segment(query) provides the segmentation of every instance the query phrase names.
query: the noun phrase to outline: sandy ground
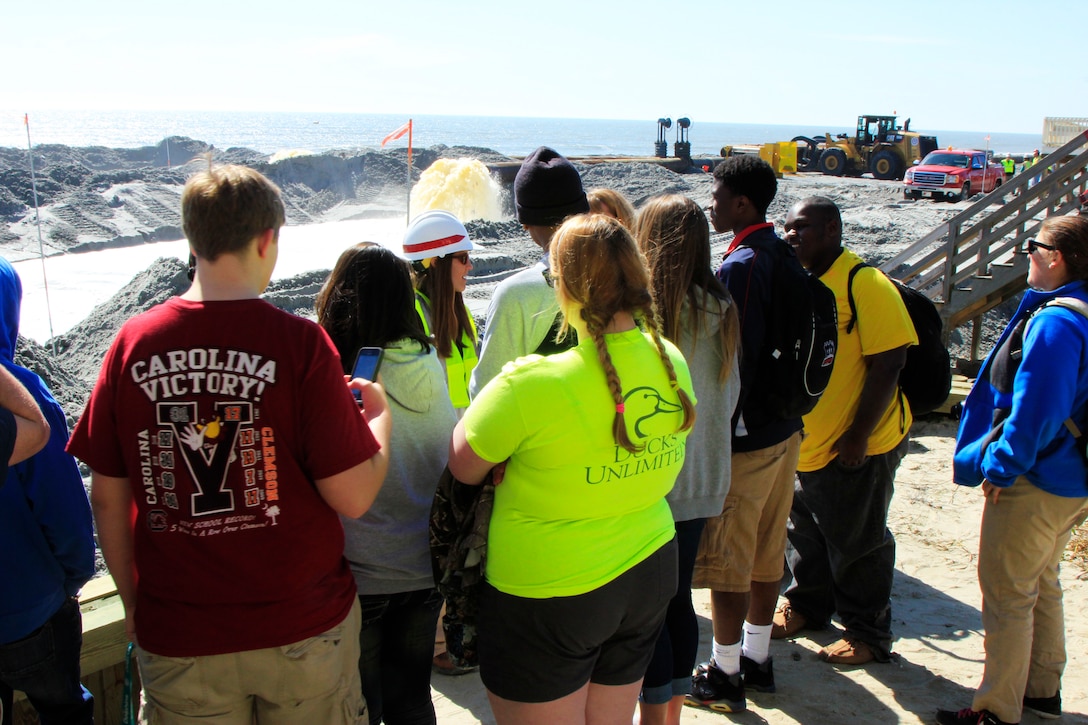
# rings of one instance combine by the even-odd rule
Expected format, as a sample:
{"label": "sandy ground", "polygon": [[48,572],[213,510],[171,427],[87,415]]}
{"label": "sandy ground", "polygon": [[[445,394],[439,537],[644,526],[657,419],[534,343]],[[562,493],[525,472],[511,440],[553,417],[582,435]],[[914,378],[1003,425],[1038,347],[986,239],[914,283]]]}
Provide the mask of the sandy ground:
{"label": "sandy ground", "polygon": [[[750,693],[748,713],[728,715],[685,707],[682,722],[722,722],[818,725],[841,723],[933,723],[936,708],[966,708],[982,675],[983,643],[976,565],[982,499],[980,491],[951,484],[951,460],[956,426],[951,420],[919,421],[912,430],[909,453],[899,468],[889,525],[897,540],[897,569],[892,598],[895,641],[893,662],[855,667],[835,667],[818,660],[816,652],[839,637],[837,630],[809,633],[795,640],[772,641],[778,693]],[[1068,663],[1063,685],[1063,723],[1088,725],[1088,583],[1088,573],[1069,563],[1061,571],[1065,590]],[[479,675],[450,678],[436,675],[431,682],[439,724],[494,723]],[[709,655],[711,638],[709,597],[704,589],[695,591],[702,638],[700,653],[704,659]],[[1045,722],[1026,712],[1022,723]]]}

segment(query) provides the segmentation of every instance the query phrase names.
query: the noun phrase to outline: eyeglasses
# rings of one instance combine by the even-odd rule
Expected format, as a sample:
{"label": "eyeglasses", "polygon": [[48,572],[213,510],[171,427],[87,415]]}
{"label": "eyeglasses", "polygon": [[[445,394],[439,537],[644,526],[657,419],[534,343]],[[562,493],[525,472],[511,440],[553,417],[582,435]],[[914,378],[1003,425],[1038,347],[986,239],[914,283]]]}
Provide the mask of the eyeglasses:
{"label": "eyeglasses", "polygon": [[549,268],[545,268],[542,272],[543,277],[549,287],[554,288],[555,284],[555,278],[551,273]]}
{"label": "eyeglasses", "polygon": [[1032,254],[1039,248],[1051,251],[1056,251],[1057,247],[1054,245],[1046,244],[1039,242],[1034,237],[1027,240],[1026,250],[1028,254]]}
{"label": "eyeglasses", "polygon": [[450,255],[452,259],[457,261],[462,265],[469,265],[470,255],[468,252],[458,252]]}

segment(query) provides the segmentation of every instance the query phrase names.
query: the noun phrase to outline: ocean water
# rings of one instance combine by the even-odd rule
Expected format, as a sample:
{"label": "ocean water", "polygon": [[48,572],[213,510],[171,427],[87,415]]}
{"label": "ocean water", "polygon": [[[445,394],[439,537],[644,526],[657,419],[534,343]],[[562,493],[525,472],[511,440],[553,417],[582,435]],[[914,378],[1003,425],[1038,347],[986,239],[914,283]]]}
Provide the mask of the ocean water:
{"label": "ocean water", "polygon": [[[136,147],[154,145],[170,136],[185,136],[212,144],[218,148],[245,147],[267,154],[290,150],[317,152],[379,146],[381,139],[404,123],[408,116],[375,114],[311,113],[80,111],[29,111],[31,143],[76,146]],[[569,156],[602,155],[652,156],[658,131],[657,119],[622,120],[448,116],[418,116],[413,119],[413,145],[419,149],[439,144],[484,147],[512,156],[523,156],[546,144]],[[838,125],[772,125],[712,122],[693,118],[687,135],[694,155],[717,155],[723,145],[787,141],[798,135],[810,136],[826,133],[853,133],[854,118],[844,117]],[[1041,146],[1041,134],[935,130],[914,118],[912,129],[936,135],[941,146],[990,148],[999,153],[1021,153]],[[24,111],[0,111],[0,146],[26,149],[27,140]],[[676,123],[665,134],[670,155],[678,135]],[[408,143],[405,137],[389,145],[403,147]]]}

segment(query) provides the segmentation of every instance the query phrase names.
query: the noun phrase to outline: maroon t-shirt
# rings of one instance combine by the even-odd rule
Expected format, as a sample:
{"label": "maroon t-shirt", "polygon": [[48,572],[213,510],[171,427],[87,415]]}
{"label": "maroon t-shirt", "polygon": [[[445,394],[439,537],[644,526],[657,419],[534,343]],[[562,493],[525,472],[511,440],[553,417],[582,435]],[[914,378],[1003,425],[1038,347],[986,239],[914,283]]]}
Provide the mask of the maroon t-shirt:
{"label": "maroon t-shirt", "polygon": [[175,298],[125,323],[108,353],[87,408],[73,432],[68,450],[99,474],[130,479],[135,502],[134,546],[137,575],[136,631],[142,648],[164,656],[200,656],[286,645],[318,634],[340,623],[354,602],[355,584],[343,556],[344,538],[338,515],[322,500],[313,481],[343,472],[373,456],[380,449],[346,386],[336,349],[320,327],[259,300],[195,302]]}

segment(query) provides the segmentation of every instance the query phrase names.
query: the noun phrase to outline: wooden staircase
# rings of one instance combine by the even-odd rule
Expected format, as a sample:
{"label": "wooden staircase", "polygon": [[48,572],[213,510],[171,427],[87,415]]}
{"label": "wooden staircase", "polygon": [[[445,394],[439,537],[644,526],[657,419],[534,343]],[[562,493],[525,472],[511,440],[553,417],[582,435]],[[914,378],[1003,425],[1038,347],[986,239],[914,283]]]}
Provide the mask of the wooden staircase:
{"label": "wooden staircase", "polygon": [[882,271],[924,292],[936,303],[944,321],[944,336],[947,343],[953,329],[972,322],[971,359],[978,359],[982,315],[1026,287],[1027,261],[1025,250],[1027,239],[1035,235],[1042,221],[1049,216],[1070,214],[1080,209],[1080,197],[1088,192],[1088,134],[1087,130],[1046,157],[1041,158],[1039,163],[987,194],[882,265]]}

